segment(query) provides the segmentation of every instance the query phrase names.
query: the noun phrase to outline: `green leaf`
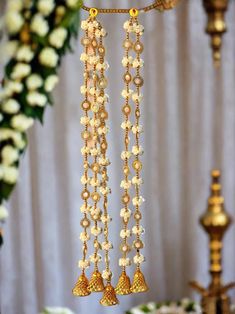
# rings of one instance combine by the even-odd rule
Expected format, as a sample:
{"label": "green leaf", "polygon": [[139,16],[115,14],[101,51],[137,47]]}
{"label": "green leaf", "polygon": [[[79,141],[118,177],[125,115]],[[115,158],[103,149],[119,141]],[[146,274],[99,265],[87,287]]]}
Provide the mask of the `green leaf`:
{"label": "green leaf", "polygon": [[0,181],[0,204],[4,201],[2,200],[7,200],[13,189],[15,185],[8,184],[2,181]]}

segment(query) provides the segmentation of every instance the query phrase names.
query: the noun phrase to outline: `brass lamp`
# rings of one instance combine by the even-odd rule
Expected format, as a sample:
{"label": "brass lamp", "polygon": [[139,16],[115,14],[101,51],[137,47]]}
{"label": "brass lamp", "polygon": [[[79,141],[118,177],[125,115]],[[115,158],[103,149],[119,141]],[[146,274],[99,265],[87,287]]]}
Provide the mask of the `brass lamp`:
{"label": "brass lamp", "polygon": [[200,224],[209,236],[210,260],[210,269],[211,281],[207,289],[194,281],[189,284],[202,295],[201,302],[203,313],[216,314],[223,313],[221,314],[230,313],[230,299],[226,292],[235,286],[235,283],[231,283],[224,285],[221,278],[222,272],[222,257],[223,237],[232,221],[231,217],[226,212],[224,208],[224,199],[221,193],[221,185],[219,181],[220,177],[220,171],[214,169],[211,174],[212,175],[211,194],[208,200],[208,207],[205,213],[200,217]]}

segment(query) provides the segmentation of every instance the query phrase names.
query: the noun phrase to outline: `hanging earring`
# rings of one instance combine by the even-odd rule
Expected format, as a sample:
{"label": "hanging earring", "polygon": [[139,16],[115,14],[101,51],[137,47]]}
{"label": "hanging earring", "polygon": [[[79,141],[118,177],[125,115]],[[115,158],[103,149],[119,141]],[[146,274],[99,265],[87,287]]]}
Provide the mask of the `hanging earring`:
{"label": "hanging earring", "polygon": [[135,196],[132,200],[133,205],[135,209],[134,215],[135,225],[132,229],[132,233],[135,235],[135,239],[133,243],[133,247],[137,253],[134,257],[134,264],[136,264],[136,268],[133,281],[131,288],[131,292],[136,293],[148,291],[148,287],[143,274],[141,271],[141,265],[145,260],[144,256],[139,252],[144,246],[141,236],[144,230],[140,223],[142,216],[140,208],[144,200],[140,193],[140,186],[142,185],[143,181],[140,175],[142,168],[142,162],[140,161],[140,157],[143,153],[143,150],[140,144],[140,136],[142,129],[140,122],[141,113],[140,108],[140,104],[143,97],[140,91],[144,83],[143,79],[140,72],[144,64],[143,59],[141,59],[141,54],[143,51],[144,47],[140,40],[140,38],[144,31],[144,27],[139,23],[138,18],[138,9],[131,9],[130,14],[132,18],[132,30],[135,36],[135,41],[133,45],[133,49],[136,55],[133,61],[132,66],[135,70],[135,74],[133,78],[133,82],[135,87],[134,93],[132,95],[132,99],[135,104],[135,123],[132,128],[132,131],[135,137],[135,144],[132,148],[132,153],[135,159],[132,164],[135,174],[135,176],[131,179],[135,189]]}

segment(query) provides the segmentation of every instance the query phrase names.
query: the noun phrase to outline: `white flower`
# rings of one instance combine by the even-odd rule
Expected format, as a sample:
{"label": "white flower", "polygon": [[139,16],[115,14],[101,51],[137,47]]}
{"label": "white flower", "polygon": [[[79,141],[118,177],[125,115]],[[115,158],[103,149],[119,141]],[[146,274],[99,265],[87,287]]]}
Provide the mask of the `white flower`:
{"label": "white flower", "polygon": [[102,230],[102,228],[93,226],[91,229],[91,234],[95,236],[97,236],[101,234]]}
{"label": "white flower", "polygon": [[0,205],[0,221],[6,220],[6,217],[7,219],[9,215],[7,209],[2,205]]}
{"label": "white flower", "polygon": [[140,235],[144,233],[145,231],[143,227],[141,226],[134,226],[132,229],[132,233],[136,235]]}
{"label": "white flower", "polygon": [[38,35],[42,37],[46,36],[49,30],[49,27],[48,23],[41,14],[36,14],[32,19],[31,26],[30,24],[31,31]]}
{"label": "white flower", "polygon": [[84,62],[88,61],[89,56],[88,58],[88,56],[89,55],[83,52],[80,57],[80,61]]}
{"label": "white flower", "polygon": [[19,156],[19,154],[18,150],[14,148],[14,147],[10,145],[5,145],[7,146],[4,146],[1,153],[2,159],[3,164],[7,166],[9,166],[11,165],[18,160]]}
{"label": "white flower", "polygon": [[83,242],[87,241],[91,238],[90,237],[88,233],[84,231],[85,232],[81,232],[80,235],[80,240]]}
{"label": "white flower", "polygon": [[7,10],[10,11],[21,11],[23,7],[23,4],[22,0],[8,0],[7,6]]}
{"label": "white flower", "polygon": [[39,12],[45,16],[48,16],[54,9],[55,5],[54,0],[39,0],[38,5],[37,3],[37,7],[39,11]]}
{"label": "white flower", "polygon": [[62,48],[67,37],[68,32],[67,29],[66,29],[62,27],[59,27],[52,31],[52,32],[49,37],[49,43],[54,47],[58,49]]}
{"label": "white flower", "polygon": [[128,228],[127,230],[123,229],[120,231],[120,237],[124,239],[124,238],[129,237],[131,236],[131,232]]}
{"label": "white flower", "polygon": [[93,187],[98,187],[100,184],[99,180],[96,178],[97,179],[93,178],[90,180],[90,185]]}
{"label": "white flower", "polygon": [[15,184],[18,178],[19,173],[17,168],[13,166],[3,166],[3,181],[9,184]]}
{"label": "white flower", "polygon": [[84,95],[87,93],[87,87],[84,85],[83,84],[80,88],[80,92],[83,96]]}
{"label": "white flower", "polygon": [[3,119],[3,116],[0,112],[0,123]]}
{"label": "white flower", "polygon": [[101,220],[103,224],[108,223],[111,221],[111,217],[108,215],[102,215],[101,218]]}
{"label": "white flower", "polygon": [[123,57],[122,62],[123,67],[127,67],[128,65],[132,65],[133,59],[133,57],[131,56],[127,56],[129,57]]}
{"label": "white flower", "polygon": [[105,280],[107,280],[112,277],[112,272],[109,270],[104,270],[102,273],[102,278]]}
{"label": "white flower", "polygon": [[131,265],[131,262],[129,258],[120,258],[119,261],[119,266],[121,267],[125,266],[123,267],[126,267]]}
{"label": "white flower", "polygon": [[135,175],[132,179],[132,184],[135,185],[141,186],[139,185],[143,184],[143,179],[141,178],[137,178]]}
{"label": "white flower", "polygon": [[81,125],[88,125],[90,121],[90,118],[86,116],[84,116],[80,118],[80,121]]}
{"label": "white flower", "polygon": [[127,208],[122,208],[120,212],[120,217],[121,217],[126,221],[128,221],[129,217],[130,219],[131,214],[131,210],[129,208],[125,209]]}
{"label": "white flower", "polygon": [[26,81],[26,85],[29,90],[35,90],[43,85],[43,80],[41,76],[37,74],[31,74],[27,79]]}
{"label": "white flower", "polygon": [[123,89],[121,93],[122,97],[125,98],[130,97],[133,92],[133,90],[126,91],[128,90]]}
{"label": "white flower", "polygon": [[139,126],[135,125],[132,127],[132,130],[133,134],[142,133],[143,132],[143,128],[142,125],[137,125]]}
{"label": "white flower", "polygon": [[88,29],[88,25],[89,25],[87,20],[83,20],[81,23],[81,29],[83,30],[87,30]]}
{"label": "white flower", "polygon": [[102,195],[106,195],[110,193],[111,193],[111,189],[109,187],[105,187],[104,189],[104,187],[100,187],[100,192]]}
{"label": "white flower", "polygon": [[132,29],[132,27],[129,21],[125,21],[125,24],[124,22],[123,27],[124,29],[130,31],[128,30]]}
{"label": "white flower", "polygon": [[18,61],[25,62],[29,62],[33,59],[34,55],[34,53],[29,45],[22,45],[18,50],[16,54],[16,58]]}
{"label": "white flower", "polygon": [[120,186],[121,188],[126,189],[130,189],[131,185],[131,181],[130,180],[126,181],[127,180],[122,180]]}
{"label": "white flower", "polygon": [[137,156],[138,155],[142,155],[143,153],[143,149],[141,145],[139,146],[135,145],[132,147],[132,151],[133,155]]}
{"label": "white flower", "polygon": [[107,242],[102,242],[102,250],[106,250],[107,251],[113,248],[113,246],[111,242],[109,241]]}
{"label": "white flower", "polygon": [[27,101],[30,106],[35,106],[44,107],[47,103],[47,97],[45,95],[35,91],[30,91],[27,95]]}
{"label": "white flower", "polygon": [[98,56],[90,56],[88,59],[89,64],[92,65],[97,65],[99,61],[100,57]]}
{"label": "white flower", "polygon": [[132,100],[135,102],[139,101],[137,102],[139,102],[143,99],[143,95],[141,94],[138,95],[138,93],[133,93],[132,96]]}
{"label": "white flower", "polygon": [[8,11],[7,15],[6,13],[5,21],[8,32],[13,35],[14,34],[18,33],[21,29],[23,25],[24,21],[23,16],[19,13],[16,11],[11,11],[13,10],[9,11]]}
{"label": "white flower", "polygon": [[142,67],[144,66],[144,61],[141,59],[139,60],[136,58],[134,59],[132,64],[133,68]]}
{"label": "white flower", "polygon": [[18,63],[14,66],[11,76],[12,79],[19,80],[29,75],[31,71],[31,66],[28,64],[20,63]]}
{"label": "white flower", "polygon": [[11,126],[17,130],[24,132],[25,131],[30,127],[32,126],[34,121],[33,119],[22,114],[17,114],[19,115],[15,115],[11,120]]}
{"label": "white flower", "polygon": [[80,207],[81,213],[88,213],[90,210],[90,206],[89,206],[85,204],[84,204]]}
{"label": "white flower", "polygon": [[39,314],[75,314],[75,313],[71,311],[71,310],[67,308],[55,307],[46,307],[42,313]]}
{"label": "white flower", "polygon": [[108,133],[109,129],[107,126],[102,126],[104,127],[99,127],[98,130],[98,134],[100,135],[104,134],[105,135]]}
{"label": "white flower", "polygon": [[84,185],[89,183],[90,181],[90,179],[84,175],[81,177],[81,183]]}
{"label": "white flower", "polygon": [[139,255],[135,255],[133,261],[134,259],[134,263],[137,264],[141,264],[145,261],[145,257],[141,254]]}
{"label": "white flower", "polygon": [[93,127],[97,127],[95,128],[99,127],[100,123],[100,120],[98,119],[93,118],[91,119],[90,120],[90,125]]}
{"label": "white flower", "polygon": [[90,255],[90,257],[89,257],[91,262],[93,263],[97,263],[101,261],[102,259],[101,255],[97,254],[93,253],[95,254]]}
{"label": "white flower", "polygon": [[136,32],[138,34],[142,35],[144,31],[144,26],[140,24],[138,25],[133,25],[133,29],[135,33]]}
{"label": "white flower", "polygon": [[100,149],[98,148],[94,148],[90,149],[90,152],[91,156],[98,156],[100,153]]}
{"label": "white flower", "polygon": [[122,129],[126,130],[126,129],[130,130],[132,128],[132,124],[131,121],[127,120],[129,121],[126,121],[122,122],[121,127]]}
{"label": "white flower", "polygon": [[57,66],[59,58],[58,54],[56,53],[55,49],[48,47],[47,47],[43,49],[39,55],[39,60],[41,64],[48,67],[52,67],[52,68]]}
{"label": "white flower", "polygon": [[26,143],[25,142],[21,133],[13,130],[11,129],[4,128],[0,128],[0,142],[5,140],[12,139],[15,145],[18,149],[22,149],[24,148]]}
{"label": "white flower", "polygon": [[2,104],[2,109],[5,113],[12,114],[16,113],[18,112],[20,108],[20,104],[14,99],[8,99],[7,101]]}
{"label": "white flower", "polygon": [[79,268],[84,269],[88,268],[90,265],[90,264],[89,260],[79,260],[78,265]]}
{"label": "white flower", "polygon": [[107,70],[109,68],[109,64],[106,62],[102,62],[104,63],[99,63],[96,65],[96,69],[99,71],[103,70]]}
{"label": "white flower", "polygon": [[122,151],[121,155],[121,159],[124,160],[127,158],[128,160],[131,156],[131,152],[127,151]]}
{"label": "white flower", "polygon": [[108,158],[100,157],[99,160],[99,164],[103,166],[107,166],[110,165],[110,160]]}
{"label": "white flower", "polygon": [[78,0],[66,0],[66,2],[67,6],[73,9],[75,9],[79,7],[80,5],[80,1]]}
{"label": "white flower", "polygon": [[56,85],[59,81],[59,79],[57,75],[51,75],[47,77],[45,81],[45,86],[44,86],[46,91],[49,92],[50,92],[54,89]]}
{"label": "white flower", "polygon": [[145,199],[141,196],[137,197],[134,197],[132,200],[133,205],[136,206],[141,206],[145,200],[143,200]]}
{"label": "white flower", "polygon": [[99,217],[101,213],[101,209],[98,207],[92,206],[90,210],[91,216],[93,216],[94,219]]}
{"label": "white flower", "polygon": [[85,146],[81,148],[81,153],[84,157],[85,154],[89,154],[90,152],[90,148]]}

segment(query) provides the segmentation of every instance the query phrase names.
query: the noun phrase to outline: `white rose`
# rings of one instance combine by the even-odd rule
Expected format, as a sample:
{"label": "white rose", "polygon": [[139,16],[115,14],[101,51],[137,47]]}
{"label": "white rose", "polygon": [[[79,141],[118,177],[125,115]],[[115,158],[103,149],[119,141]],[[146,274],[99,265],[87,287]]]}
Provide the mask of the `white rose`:
{"label": "white rose", "polygon": [[137,255],[134,256],[134,260],[133,258],[135,264],[140,264],[144,262],[145,261],[145,257],[141,254],[139,256]]}
{"label": "white rose", "polygon": [[55,6],[55,4],[54,0],[39,0],[38,5],[37,3],[37,7],[41,14],[45,15],[43,16],[48,16],[53,10]]}
{"label": "white rose", "polygon": [[21,93],[23,89],[23,84],[21,82],[13,81],[6,81],[6,83],[4,87],[5,93],[6,96],[9,97],[13,95],[11,94],[17,93]]}
{"label": "white rose", "polygon": [[0,123],[3,119],[3,116],[0,112]]}
{"label": "white rose", "polygon": [[16,147],[20,150],[22,150],[26,145],[26,143],[24,139],[23,138],[22,134],[19,132],[13,131],[12,134],[12,138]]}
{"label": "white rose", "polygon": [[61,27],[59,27],[52,31],[52,32],[49,37],[49,43],[54,47],[58,49],[62,48],[67,37],[68,32],[65,28]]}
{"label": "white rose", "polygon": [[36,34],[42,37],[46,35],[48,35],[47,34],[49,30],[49,26],[47,22],[41,14],[36,14],[33,18],[30,26],[31,30]]}
{"label": "white rose", "polygon": [[27,96],[26,99],[27,97],[27,102],[28,102],[30,106],[35,106],[44,107],[46,105],[47,101],[47,97],[45,95],[35,91],[30,91]]}
{"label": "white rose", "polygon": [[18,33],[22,27],[24,22],[24,20],[21,14],[16,11],[9,11],[6,15],[5,20],[6,26],[9,33],[13,35],[14,34]]}
{"label": "white rose", "polygon": [[51,92],[54,88],[58,82],[59,80],[59,79],[57,75],[51,75],[47,77],[45,81],[45,86],[44,86],[46,91],[49,92]]}
{"label": "white rose", "polygon": [[29,62],[33,59],[34,55],[34,53],[31,48],[31,47],[27,45],[22,45],[24,46],[21,46],[18,50],[16,54],[16,58],[18,61]]}
{"label": "white rose", "polygon": [[39,55],[39,60],[41,64],[48,67],[52,67],[52,68],[57,66],[59,57],[55,50],[53,48],[47,47],[49,48],[44,48]]}
{"label": "white rose", "polygon": [[16,113],[18,112],[20,108],[20,104],[14,99],[8,99],[7,101],[2,104],[2,110],[6,113],[11,114]]}
{"label": "white rose", "polygon": [[43,84],[43,80],[41,76],[37,74],[32,74],[27,78],[26,83],[26,85],[29,90],[34,90],[42,86]]}
{"label": "white rose", "polygon": [[28,128],[32,126],[34,121],[33,119],[22,114],[17,114],[19,115],[15,115],[11,120],[11,126],[17,130],[22,131],[22,132],[27,130]]}
{"label": "white rose", "polygon": [[15,161],[17,161],[19,157],[19,153],[17,149],[10,145],[5,145],[7,146],[4,146],[1,153],[2,159],[4,165],[8,166],[12,165]]}
{"label": "white rose", "polygon": [[9,184],[15,184],[18,178],[19,173],[17,168],[12,166],[4,166],[3,169],[3,181]]}
{"label": "white rose", "polygon": [[7,218],[8,218],[9,215],[7,209],[2,205],[0,205],[0,221],[5,220]]}
{"label": "white rose", "polygon": [[79,7],[80,3],[80,1],[78,0],[66,0],[66,3],[69,8],[75,9]]}
{"label": "white rose", "polygon": [[17,63],[13,69],[13,71],[11,75],[11,78],[17,80],[21,79],[29,75],[31,71],[31,69],[30,65],[22,63]]}
{"label": "white rose", "polygon": [[7,10],[10,11],[21,11],[23,7],[23,5],[22,0],[8,0],[7,6]]}

